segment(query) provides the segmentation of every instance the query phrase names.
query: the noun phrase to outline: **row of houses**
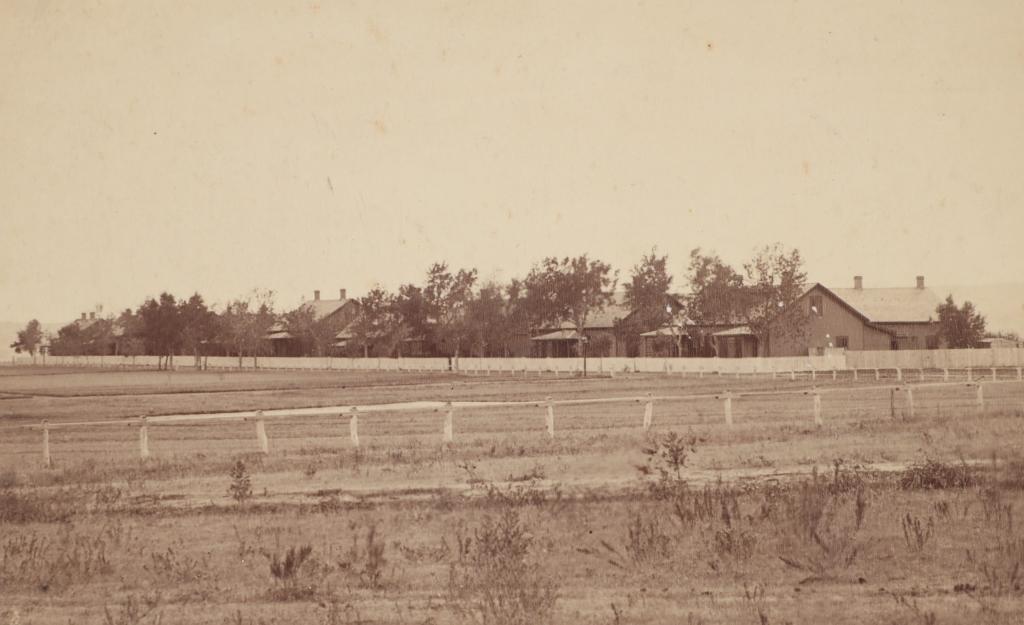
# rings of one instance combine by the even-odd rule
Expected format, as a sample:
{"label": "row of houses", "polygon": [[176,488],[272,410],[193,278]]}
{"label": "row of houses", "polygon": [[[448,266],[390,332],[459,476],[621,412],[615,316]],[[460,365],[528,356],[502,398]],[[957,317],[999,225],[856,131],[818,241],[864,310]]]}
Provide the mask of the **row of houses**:
{"label": "row of houses", "polygon": [[[940,336],[936,310],[941,300],[925,283],[924,276],[918,276],[914,286],[890,288],[866,288],[862,276],[855,276],[850,287],[828,287],[820,283],[811,285],[792,306],[799,307],[804,326],[800,332],[785,331],[769,323],[767,336],[760,339],[744,323],[697,324],[681,317],[683,306],[680,296],[666,296],[666,307],[674,322],[657,328],[638,328],[633,321],[637,313],[626,306],[624,293],[616,293],[613,303],[588,317],[581,337],[576,327],[567,322],[551,327],[536,329],[512,346],[509,356],[565,357],[578,355],[581,348],[593,356],[711,356],[726,357],[823,355],[830,350],[897,350],[936,349],[944,346]],[[322,299],[319,291],[299,307],[308,309],[318,321],[330,321],[331,326],[339,328],[332,348],[343,353],[353,339],[352,325],[359,312],[359,301],[347,297],[346,289],[340,289],[338,299]],[[267,335],[275,355],[297,355],[298,344],[282,324],[276,324]],[[410,337],[404,350],[405,355],[429,355],[421,337]]]}
{"label": "row of houses", "polygon": [[[666,295],[665,307],[672,322],[656,328],[642,327],[637,312],[626,305],[624,292],[617,292],[612,303],[589,315],[581,336],[574,324],[567,322],[524,332],[505,348],[504,356],[569,357],[581,355],[621,357],[665,356],[738,358],[742,357],[823,355],[833,350],[911,350],[943,348],[936,310],[942,299],[926,285],[924,276],[918,276],[913,286],[890,288],[866,288],[862,276],[855,276],[849,287],[829,287],[819,283],[812,284],[786,311],[798,311],[801,326],[797,332],[779,322],[769,322],[765,336],[758,337],[745,323],[698,324],[685,318],[682,296]],[[354,324],[360,312],[360,303],[341,288],[336,298],[323,298],[318,290],[297,308],[332,334],[327,337],[330,355],[361,355],[354,343]],[[281,320],[267,331],[268,352],[276,356],[302,356],[306,348]],[[400,348],[402,356],[439,356],[424,336],[405,337]],[[101,310],[83,315],[72,323],[83,332],[103,319]],[[105,351],[114,354],[123,329],[114,321]],[[986,338],[979,347],[1021,347],[1021,343],[1004,339]]]}

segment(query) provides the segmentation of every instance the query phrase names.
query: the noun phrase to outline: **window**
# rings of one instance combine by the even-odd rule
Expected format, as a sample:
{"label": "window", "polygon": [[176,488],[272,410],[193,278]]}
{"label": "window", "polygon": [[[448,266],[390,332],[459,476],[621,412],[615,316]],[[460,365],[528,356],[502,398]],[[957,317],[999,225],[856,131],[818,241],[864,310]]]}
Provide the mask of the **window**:
{"label": "window", "polygon": [[823,316],[823,300],[822,296],[818,295],[813,295],[809,297],[810,306],[810,310],[811,314],[821,317]]}
{"label": "window", "polygon": [[849,338],[846,336],[837,336],[836,339],[835,344],[837,348],[841,348],[845,349],[849,347]]}

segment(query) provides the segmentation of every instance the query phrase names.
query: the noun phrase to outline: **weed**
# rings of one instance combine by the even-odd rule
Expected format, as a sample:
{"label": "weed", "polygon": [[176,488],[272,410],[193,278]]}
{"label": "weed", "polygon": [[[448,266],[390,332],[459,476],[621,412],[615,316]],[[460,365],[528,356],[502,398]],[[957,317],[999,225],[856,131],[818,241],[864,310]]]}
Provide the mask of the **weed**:
{"label": "weed", "polygon": [[646,518],[640,511],[631,517],[627,527],[627,541],[625,547],[626,552],[634,563],[638,565],[645,565],[663,561],[671,556],[671,538],[663,531],[659,519],[652,515]]}
{"label": "weed", "polygon": [[298,547],[294,546],[285,551],[283,557],[275,553],[269,557],[269,569],[276,585],[271,592],[271,598],[277,601],[286,601],[307,599],[315,595],[315,589],[312,585],[303,583],[302,576],[303,567],[312,554],[312,548],[309,544]]}
{"label": "weed", "polygon": [[229,474],[231,481],[228,490],[229,495],[239,504],[243,504],[252,498],[253,494],[250,474],[244,462],[239,458],[231,468]]}
{"label": "weed", "polygon": [[158,591],[144,595],[128,595],[114,611],[108,606],[104,605],[104,625],[138,625],[144,622],[149,616],[153,615],[152,623],[159,623],[162,615],[158,610],[162,599]]}
{"label": "weed", "polygon": [[538,463],[535,463],[528,472],[518,475],[510,474],[505,480],[509,482],[532,482],[546,479],[546,472],[544,466]]}
{"label": "weed", "polygon": [[921,625],[937,625],[937,618],[934,612],[921,609],[918,605],[916,599],[912,599],[908,600],[903,594],[892,594],[892,596],[898,606],[905,609],[913,617],[915,621]]}
{"label": "weed", "polygon": [[358,531],[354,533],[351,546],[344,559],[338,562],[339,569],[353,576],[357,581],[358,587],[376,590],[384,587],[385,583],[384,577],[387,560],[385,556],[385,542],[377,537],[377,525],[371,524],[366,531],[365,538],[361,546]]}
{"label": "weed", "polygon": [[840,514],[846,496],[835,492],[828,483],[815,472],[810,480],[803,482],[784,496],[782,513],[776,521],[780,539],[779,559],[788,566],[811,574],[803,582],[819,579],[833,579],[841,571],[849,567],[860,553],[855,534],[863,520],[864,505],[855,504],[851,521],[844,521]]}
{"label": "weed", "polygon": [[144,566],[145,570],[163,579],[178,583],[190,583],[203,581],[209,578],[208,570],[210,557],[209,552],[199,559],[175,551],[172,547],[168,547],[166,551],[150,554],[150,562]]}
{"label": "weed", "polygon": [[935,524],[933,518],[929,517],[926,523],[922,523],[922,520],[913,516],[909,511],[901,520],[901,523],[906,545],[911,552],[921,552],[924,548],[932,536]]}
{"label": "weed", "polygon": [[1011,534],[1013,530],[1013,514],[1012,503],[1004,503],[1003,492],[1001,489],[994,487],[983,489],[979,494],[979,498],[982,503],[982,509],[985,521],[999,528],[1004,528]]}
{"label": "weed", "polygon": [[36,532],[12,536],[0,543],[0,586],[30,586],[42,591],[58,590],[75,583],[80,583],[94,577],[111,573],[113,569],[107,554],[108,543],[103,530],[95,533],[80,533],[70,525],[61,529],[57,536],[52,539]]}
{"label": "weed", "polygon": [[456,614],[474,617],[483,623],[493,623],[497,625],[523,625],[548,622],[552,616],[557,598],[557,584],[542,574],[539,566],[530,561],[532,538],[521,522],[518,511],[508,506],[497,519],[486,518],[475,533],[475,540],[467,548],[468,558],[451,563],[449,571],[448,603]]}
{"label": "weed", "polygon": [[958,466],[945,463],[932,459],[927,459],[922,463],[916,464],[904,470],[899,480],[900,487],[905,490],[916,490],[962,488],[966,488],[976,485],[978,481],[976,476],[962,459]]}
{"label": "weed", "polygon": [[689,454],[696,452],[696,436],[685,438],[672,430],[659,436],[655,435],[650,438],[649,445],[642,449],[643,453],[648,456],[646,463],[637,467],[642,474],[647,475],[658,473],[660,480],[660,484],[682,481],[682,470],[685,466]]}
{"label": "weed", "polygon": [[995,595],[1015,594],[1021,592],[1022,577],[1024,577],[1024,539],[1003,534],[980,550],[967,550],[966,555],[967,562],[972,566],[985,585],[983,591]]}

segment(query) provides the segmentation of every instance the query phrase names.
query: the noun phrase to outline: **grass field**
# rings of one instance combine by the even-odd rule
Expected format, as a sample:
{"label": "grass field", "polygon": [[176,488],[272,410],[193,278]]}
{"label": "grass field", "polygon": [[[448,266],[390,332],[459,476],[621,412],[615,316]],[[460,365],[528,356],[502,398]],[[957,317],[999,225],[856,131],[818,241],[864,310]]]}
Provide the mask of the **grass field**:
{"label": "grass field", "polygon": [[[983,410],[967,386],[917,386],[912,417],[906,390],[889,391],[895,380],[857,379],[637,375],[590,379],[353,372],[178,372],[0,368],[0,623],[820,623],[1021,623],[1024,535],[1013,519],[1024,489],[1024,384],[1008,378],[985,386]],[[522,401],[523,405],[492,407],[460,404],[454,415],[454,442],[442,443],[443,410],[363,412],[359,419],[360,447],[352,446],[345,407],[417,401]],[[338,406],[337,414],[266,419],[270,454],[260,454],[253,420],[232,419],[159,424],[156,415]],[[544,399],[646,398],[654,396],[653,428],[642,430],[643,401],[555,405],[555,437],[546,431]],[[148,428],[149,459],[139,459],[139,415],[154,416]],[[52,468],[43,466],[41,430],[27,426],[49,421]],[[726,426],[721,392],[740,394],[732,402],[733,426]],[[822,391],[822,426],[813,420],[812,386]]]}

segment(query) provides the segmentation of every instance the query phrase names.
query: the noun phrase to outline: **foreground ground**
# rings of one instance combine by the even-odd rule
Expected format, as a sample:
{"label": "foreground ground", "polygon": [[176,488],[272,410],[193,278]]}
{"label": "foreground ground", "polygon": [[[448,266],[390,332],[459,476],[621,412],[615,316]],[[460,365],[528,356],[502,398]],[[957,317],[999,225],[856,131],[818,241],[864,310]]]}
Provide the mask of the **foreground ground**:
{"label": "foreground ground", "polygon": [[[983,410],[969,387],[918,387],[913,417],[904,391],[893,393],[871,381],[647,376],[578,380],[395,374],[115,372],[8,369],[0,375],[0,570],[0,623],[427,623],[472,622],[710,623],[1021,622],[1024,539],[1012,516],[1022,501],[1024,466],[1017,462],[1024,426],[1024,385],[1005,381],[987,387]],[[426,400],[483,401],[636,397],[656,396],[653,429],[642,431],[642,402],[557,406],[555,438],[548,438],[542,407],[462,408],[455,413],[453,443],[441,444],[442,413],[430,411],[366,413],[360,419],[361,447],[353,448],[344,415],[268,420],[270,454],[259,454],[252,422],[234,420],[150,426],[150,459],[138,459],[138,427],[59,425],[181,412],[359,405]],[[726,426],[719,392],[801,392],[814,384],[822,390],[823,425],[814,424],[811,396],[798,393],[749,396],[733,400],[734,425]],[[19,426],[50,420],[53,468],[43,467],[39,431]]]}

